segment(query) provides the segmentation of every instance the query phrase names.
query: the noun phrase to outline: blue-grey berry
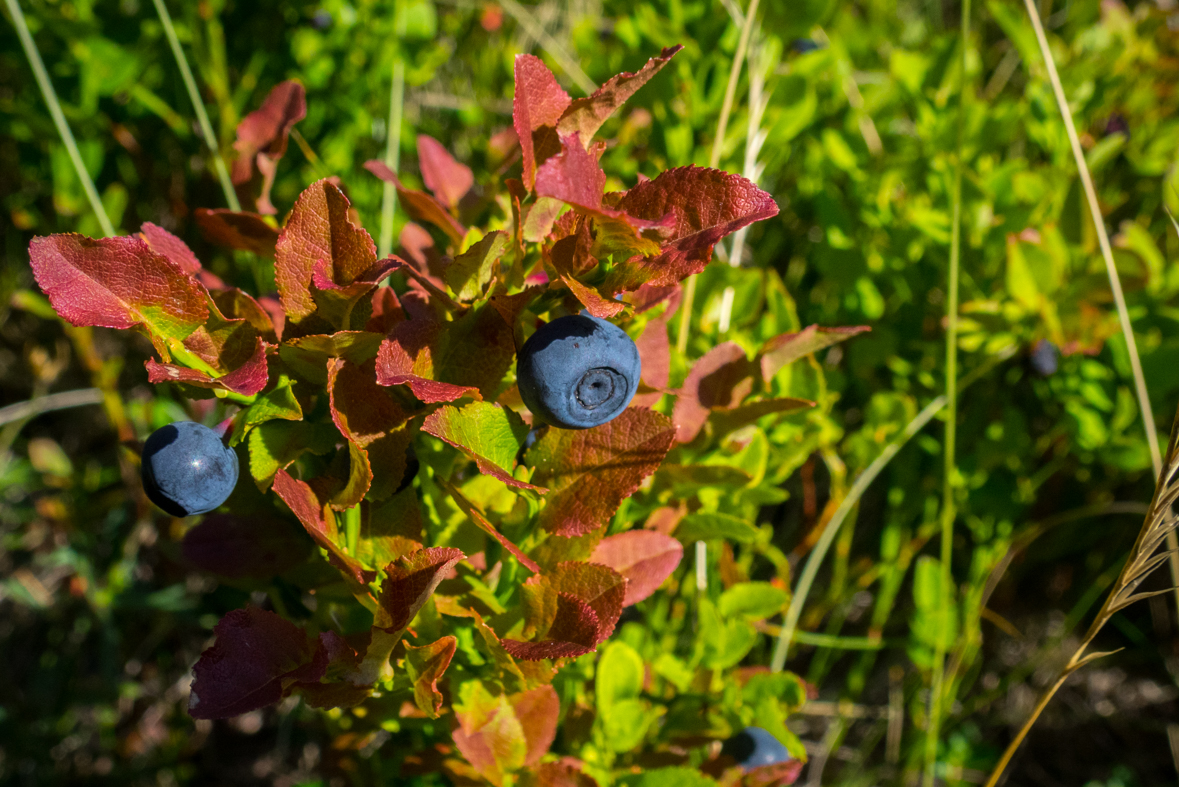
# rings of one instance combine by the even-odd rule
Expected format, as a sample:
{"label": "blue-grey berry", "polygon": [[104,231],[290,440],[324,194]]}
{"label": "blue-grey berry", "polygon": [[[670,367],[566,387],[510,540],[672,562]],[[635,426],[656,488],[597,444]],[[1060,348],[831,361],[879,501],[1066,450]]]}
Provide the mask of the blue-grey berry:
{"label": "blue-grey berry", "polygon": [[750,726],[745,728],[723,743],[722,754],[730,756],[746,771],[759,767],[777,764],[789,760],[790,756],[784,745],[773,735],[765,729]]}
{"label": "blue-grey berry", "polygon": [[1042,376],[1050,376],[1058,371],[1059,361],[1059,351],[1055,344],[1047,340],[1041,339],[1034,346],[1030,358],[1031,365],[1036,372]]}
{"label": "blue-grey berry", "polygon": [[207,513],[217,508],[230,496],[238,480],[239,466],[236,454],[224,445],[216,432],[200,424],[189,421],[179,421],[158,429],[147,440],[143,448],[141,470],[144,489],[150,500],[166,512],[178,517]]}
{"label": "blue-grey berry", "polygon": [[641,363],[637,347],[624,331],[607,321],[585,314],[560,317],[539,328],[519,350],[517,362],[517,381],[522,400],[539,421],[564,429],[585,429],[606,423],[621,413],[636,393],[641,373]]}

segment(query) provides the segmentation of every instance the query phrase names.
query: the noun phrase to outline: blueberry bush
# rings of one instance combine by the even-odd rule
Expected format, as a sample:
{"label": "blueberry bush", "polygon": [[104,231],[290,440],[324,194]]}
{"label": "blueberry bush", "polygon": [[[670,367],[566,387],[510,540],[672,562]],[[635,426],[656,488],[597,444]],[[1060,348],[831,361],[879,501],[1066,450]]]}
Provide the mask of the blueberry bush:
{"label": "blueberry bush", "polygon": [[[1179,398],[1173,306],[1179,206],[1175,79],[1179,18],[1169,2],[1038,3],[1138,348],[1126,344],[1098,232],[1036,33],[1021,4],[668,2],[148,2],[17,0],[0,11],[0,200],[5,205],[0,298],[0,668],[0,784],[601,785],[984,783],[1118,581],[1154,486],[1151,442]],[[1164,556],[1137,589],[1159,595],[1115,612],[1091,644],[1104,654],[1067,679],[1006,768],[1013,783],[1152,784],[1174,779],[1179,642]],[[22,43],[14,7],[27,24],[79,153],[63,142]],[[197,455],[237,465],[237,484],[200,483],[189,473]],[[206,447],[178,454],[173,429]],[[1134,382],[1138,354],[1149,413]]]}

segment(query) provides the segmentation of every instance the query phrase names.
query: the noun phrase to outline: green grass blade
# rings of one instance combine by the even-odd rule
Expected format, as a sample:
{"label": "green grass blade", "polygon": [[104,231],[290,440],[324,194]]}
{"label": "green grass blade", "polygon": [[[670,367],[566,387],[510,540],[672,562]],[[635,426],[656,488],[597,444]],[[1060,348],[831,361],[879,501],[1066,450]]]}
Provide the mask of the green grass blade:
{"label": "green grass blade", "polygon": [[959,100],[957,124],[956,161],[952,191],[952,224],[948,282],[946,353],[946,421],[943,454],[943,488],[941,516],[940,553],[942,592],[942,608],[940,618],[943,625],[935,646],[929,720],[926,730],[923,783],[927,787],[933,787],[944,702],[942,698],[946,683],[945,667],[948,633],[943,629],[949,618],[949,608],[955,601],[952,567],[953,534],[955,517],[956,443],[956,426],[958,413],[957,360],[960,261],[961,257],[961,213],[965,109],[967,97],[967,73],[970,24],[970,0],[964,0],[961,7],[961,50]]}
{"label": "green grass blade", "polygon": [[162,0],[153,0],[191,101],[207,146],[213,158],[214,167],[224,193],[227,205],[234,211],[241,211],[241,206],[234,189],[216,137],[186,57],[177,37],[170,14]]}
{"label": "green grass blade", "polygon": [[[398,172],[399,167],[400,141],[404,101],[404,63],[399,50],[394,56],[390,95],[390,106],[387,133],[387,145],[384,161],[391,171]],[[384,182],[383,187],[382,209],[379,242],[379,253],[382,258],[389,256],[393,247],[393,229],[396,210],[396,189],[394,183]]]}
{"label": "green grass blade", "polygon": [[25,18],[17,0],[5,0],[13,20],[17,33],[58,132],[63,142],[90,204],[105,235],[112,238],[116,233],[95,186],[82,160],[75,140],[66,120],[59,101],[42,60],[30,33]]}

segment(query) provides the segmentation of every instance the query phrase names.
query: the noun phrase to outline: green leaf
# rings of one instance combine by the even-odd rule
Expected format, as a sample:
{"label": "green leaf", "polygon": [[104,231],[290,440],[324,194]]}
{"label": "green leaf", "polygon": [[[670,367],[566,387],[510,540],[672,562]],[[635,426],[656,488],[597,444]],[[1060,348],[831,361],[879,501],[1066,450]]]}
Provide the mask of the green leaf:
{"label": "green leaf", "polygon": [[760,532],[752,523],[729,514],[701,512],[687,515],[680,522],[673,535],[681,541],[689,541],[719,539],[731,540],[740,543],[752,543],[758,539]]}
{"label": "green leaf", "polygon": [[766,619],[782,611],[789,599],[789,592],[774,586],[767,582],[747,582],[734,585],[723,592],[718,601],[718,609],[724,618],[737,617],[750,622]]}
{"label": "green leaf", "polygon": [[250,472],[261,490],[268,488],[278,470],[286,468],[306,450],[316,454],[324,454],[332,450],[340,439],[339,434],[333,424],[316,424],[277,420],[273,420],[260,425],[251,432],[248,440]]}
{"label": "green leaf", "polygon": [[681,767],[651,769],[640,774],[627,775],[621,778],[618,783],[629,787],[718,787],[718,782],[702,774],[694,768]]}
{"label": "green leaf", "polygon": [[637,749],[642,743],[654,715],[641,700],[634,699],[621,701],[611,706],[608,717],[599,716],[608,746],[615,752],[627,752]]}
{"label": "green leaf", "polygon": [[597,710],[600,715],[612,714],[614,706],[621,702],[637,699],[641,693],[644,676],[644,666],[642,658],[633,648],[621,641],[614,641],[604,648],[596,666],[595,689]]}
{"label": "green leaf", "polygon": [[230,442],[231,446],[238,444],[252,428],[271,420],[301,421],[303,417],[302,409],[293,392],[293,381],[288,375],[281,375],[274,389],[258,397],[253,404],[241,412],[235,421],[233,434]]}
{"label": "green leaf", "polygon": [[463,253],[459,255],[443,269],[442,275],[447,285],[459,301],[472,301],[483,295],[492,277],[495,265],[509,248],[509,238],[506,232],[497,230],[489,233]]}

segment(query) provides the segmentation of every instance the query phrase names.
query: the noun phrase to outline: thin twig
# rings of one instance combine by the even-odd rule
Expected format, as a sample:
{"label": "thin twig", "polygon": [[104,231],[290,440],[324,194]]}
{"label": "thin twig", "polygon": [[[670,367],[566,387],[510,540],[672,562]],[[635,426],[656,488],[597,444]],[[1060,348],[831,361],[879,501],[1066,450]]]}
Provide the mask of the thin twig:
{"label": "thin twig", "polygon": [[530,36],[539,42],[542,46],[561,68],[587,95],[597,90],[598,86],[582,69],[569,52],[555,39],[549,34],[531,12],[515,0],[500,0],[499,4],[514,17]]}
{"label": "thin twig", "polygon": [[188,62],[176,34],[170,14],[162,0],[153,0],[191,101],[207,146],[213,158],[214,167],[224,193],[227,204],[232,211],[241,211],[241,206],[233,186],[217,140]]}
{"label": "thin twig", "polygon": [[942,588],[939,632],[935,645],[930,698],[930,714],[926,732],[923,781],[926,787],[934,785],[945,681],[945,658],[948,647],[950,608],[955,601],[952,567],[953,530],[956,514],[955,496],[956,466],[956,426],[958,414],[957,373],[957,354],[960,262],[961,254],[961,213],[964,135],[964,122],[967,88],[966,82],[970,16],[970,0],[963,0],[961,8],[961,50],[959,100],[957,123],[956,162],[952,188],[952,227],[948,279],[946,354],[946,414],[943,456],[943,488],[941,518],[940,563]]}
{"label": "thin twig", "polygon": [[[715,168],[719,165],[728,124],[743,63],[756,20],[756,16],[760,0],[752,0],[745,15],[736,51],[731,66],[728,80],[710,156],[710,168]],[[681,353],[686,351],[690,327],[691,317],[697,284],[697,275],[689,277],[684,289],[681,307],[676,346],[677,350]]]}
{"label": "thin twig", "polygon": [[88,388],[57,393],[39,397],[0,408],[0,426],[30,418],[44,413],[76,407],[103,403],[103,392],[97,388]]}
{"label": "thin twig", "polygon": [[[1122,333],[1126,342],[1139,406],[1155,476],[1159,476],[1162,470],[1162,460],[1154,418],[1127,306],[1114,260],[1108,235],[1090,173],[1051,51],[1037,10],[1032,0],[1025,0],[1025,5],[1033,25],[1077,165],[1099,241],[1117,311]],[[1169,564],[1176,605],[1179,611],[1179,536],[1172,531],[1167,536],[1167,546],[1171,553]]]}
{"label": "thin twig", "polygon": [[106,237],[115,236],[115,231],[102,203],[94,183],[85,166],[70,128],[65,118],[59,101],[39,53],[29,31],[26,20],[17,0],[6,0],[17,33],[58,132],[63,142],[92,209]]}

